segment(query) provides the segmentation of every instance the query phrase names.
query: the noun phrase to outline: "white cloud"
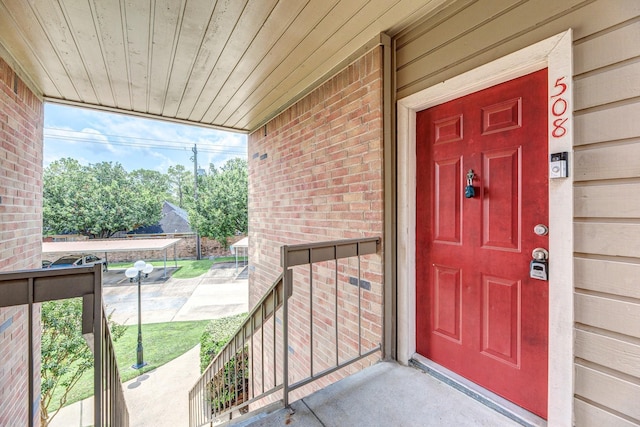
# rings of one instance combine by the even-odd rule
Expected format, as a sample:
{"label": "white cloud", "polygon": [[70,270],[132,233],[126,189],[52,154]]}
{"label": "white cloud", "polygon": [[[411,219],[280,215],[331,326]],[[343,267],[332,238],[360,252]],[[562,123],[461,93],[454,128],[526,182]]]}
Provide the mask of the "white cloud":
{"label": "white cloud", "polygon": [[245,135],[157,120],[139,118],[122,114],[110,113],[92,110],[48,104],[45,108],[45,165],[60,158],[67,157],[75,158],[84,163],[96,163],[102,161],[120,162],[127,171],[142,168],[166,172],[169,166],[181,164],[190,169],[192,165],[191,157],[193,144],[198,145],[198,164],[206,170],[210,162],[219,167],[230,158],[241,157],[246,158],[246,139]]}

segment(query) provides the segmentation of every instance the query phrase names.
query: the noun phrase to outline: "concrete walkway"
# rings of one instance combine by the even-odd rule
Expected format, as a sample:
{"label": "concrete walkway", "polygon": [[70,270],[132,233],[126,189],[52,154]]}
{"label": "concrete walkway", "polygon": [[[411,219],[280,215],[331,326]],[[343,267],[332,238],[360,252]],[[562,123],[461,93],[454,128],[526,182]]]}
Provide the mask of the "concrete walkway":
{"label": "concrete walkway", "polygon": [[519,426],[519,424],[446,384],[416,368],[402,366],[394,362],[382,362],[344,379],[292,404],[290,409],[280,409],[269,414],[263,414],[245,419],[239,419],[230,425],[238,426],[265,427],[295,426],[316,427],[472,427],[482,426],[501,427]]}
{"label": "concrete walkway", "polygon": [[[393,362],[381,362],[292,404],[291,409],[281,409],[273,412],[236,420],[232,425],[246,427],[278,427],[282,426],[327,427],[474,427],[479,426],[508,427],[521,425],[450,386],[415,368],[402,366]],[[163,366],[123,385],[132,427],[188,427],[188,398],[185,390],[189,390],[198,378],[198,346],[186,354]],[[84,427],[93,425],[92,398],[67,406],[54,420],[50,427]]]}
{"label": "concrete walkway", "polygon": [[130,416],[130,427],[156,427],[161,426],[188,427],[189,422],[188,399],[188,393],[200,376],[199,367],[199,353],[200,347],[199,345],[178,358],[123,385],[124,392]]}
{"label": "concrete walkway", "polygon": [[[129,413],[131,427],[188,427],[188,392],[200,376],[199,369],[199,345],[183,355],[164,365],[152,371],[145,373],[137,378],[123,384],[123,390]],[[93,426],[93,397],[64,407],[53,420],[49,427],[82,427]]]}
{"label": "concrete walkway", "polygon": [[[278,427],[285,426],[316,427],[425,427],[513,427],[521,425],[448,385],[416,368],[403,366],[393,362],[382,362],[344,379],[292,404],[290,409],[282,409],[235,420],[231,425],[238,427]],[[198,346],[186,354],[163,366],[123,385],[132,427],[188,427],[188,398],[185,390],[189,390],[198,378]],[[51,427],[84,427],[92,425],[92,398],[66,407],[54,420]]]}

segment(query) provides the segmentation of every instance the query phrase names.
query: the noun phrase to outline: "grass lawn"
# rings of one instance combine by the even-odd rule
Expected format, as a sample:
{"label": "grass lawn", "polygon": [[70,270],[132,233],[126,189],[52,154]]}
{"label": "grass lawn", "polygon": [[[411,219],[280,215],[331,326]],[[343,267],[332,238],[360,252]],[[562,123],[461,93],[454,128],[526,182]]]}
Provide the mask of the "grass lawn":
{"label": "grass lawn", "polygon": [[[124,334],[114,345],[122,382],[135,378],[143,373],[159,367],[183,354],[198,344],[205,328],[211,321],[203,320],[204,321],[172,322],[142,325],[142,330],[144,353],[144,361],[149,364],[140,370],[131,369],[131,365],[136,364],[137,330],[137,325],[127,326]],[[93,369],[85,373],[70,393],[67,404],[78,401],[93,395]],[[57,406],[55,402],[60,399],[53,398],[49,411],[50,415]]]}
{"label": "grass lawn", "polygon": [[[207,272],[215,263],[230,262],[235,262],[237,258],[230,256],[228,257],[220,257],[212,260],[208,259],[198,260],[178,260],[177,263],[179,268],[173,273],[172,277],[181,279],[197,277]],[[109,268],[128,268],[134,264],[130,262],[124,263],[109,263]],[[164,267],[164,260],[159,261],[149,261],[155,267]],[[175,264],[174,261],[167,260],[167,266],[172,268]],[[246,257],[239,257],[238,260],[246,261]]]}

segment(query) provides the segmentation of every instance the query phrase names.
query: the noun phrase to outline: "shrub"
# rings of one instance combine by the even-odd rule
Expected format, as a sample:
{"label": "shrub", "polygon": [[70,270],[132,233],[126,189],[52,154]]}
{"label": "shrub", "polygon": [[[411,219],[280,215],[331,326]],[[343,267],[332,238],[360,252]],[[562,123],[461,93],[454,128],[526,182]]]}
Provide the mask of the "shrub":
{"label": "shrub", "polygon": [[[240,405],[248,400],[249,374],[248,358],[249,354],[248,347],[246,346],[237,351],[233,357],[217,372],[208,384],[208,397],[212,406],[211,409],[213,415],[223,412],[233,407]],[[248,407],[245,406],[239,410],[242,414],[248,412]]]}
{"label": "shrub", "polygon": [[213,320],[208,324],[203,333],[201,338],[200,359],[200,369],[202,373],[213,359],[230,339],[245,319],[247,315],[245,312],[241,314]]}

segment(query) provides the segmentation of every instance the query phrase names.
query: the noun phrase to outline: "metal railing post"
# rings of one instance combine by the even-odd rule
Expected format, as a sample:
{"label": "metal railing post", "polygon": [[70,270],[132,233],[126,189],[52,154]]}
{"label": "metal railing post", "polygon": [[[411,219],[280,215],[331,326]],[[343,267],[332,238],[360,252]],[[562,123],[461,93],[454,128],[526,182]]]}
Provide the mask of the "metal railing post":
{"label": "metal railing post", "polygon": [[283,403],[285,407],[289,407],[289,369],[288,346],[288,300],[289,290],[292,285],[288,279],[287,271],[288,269],[288,246],[284,245],[281,250],[282,267],[283,293],[282,333],[283,335],[283,359],[282,363],[283,369]]}
{"label": "metal railing post", "polygon": [[335,283],[334,308],[335,306],[334,315],[335,339],[335,365],[338,366],[339,364],[339,328],[338,326],[339,318],[338,314],[339,310],[338,300],[339,286],[339,277],[338,270],[339,266],[337,258],[334,260],[335,264]]}
{"label": "metal railing post", "polygon": [[360,357],[362,354],[362,290],[361,267],[360,244],[358,243],[357,269],[358,271],[357,283],[358,299],[358,350]]}
{"label": "metal railing post", "polygon": [[28,283],[28,358],[28,366],[29,384],[28,397],[29,401],[28,405],[29,415],[29,427],[34,427],[34,414],[35,410],[34,405],[34,377],[35,375],[33,351],[33,315],[34,293],[34,282],[33,278],[29,278]]}
{"label": "metal railing post", "polygon": [[94,349],[94,426],[101,427],[103,419],[102,414],[103,410],[102,405],[102,377],[104,376],[103,365],[103,350],[102,309],[101,272],[95,274],[94,279],[94,292],[93,327]]}
{"label": "metal railing post", "polygon": [[314,326],[313,305],[313,248],[310,248],[309,251],[309,342],[310,346],[309,357],[310,363],[309,376],[312,377],[314,376],[314,331],[313,324]]}

